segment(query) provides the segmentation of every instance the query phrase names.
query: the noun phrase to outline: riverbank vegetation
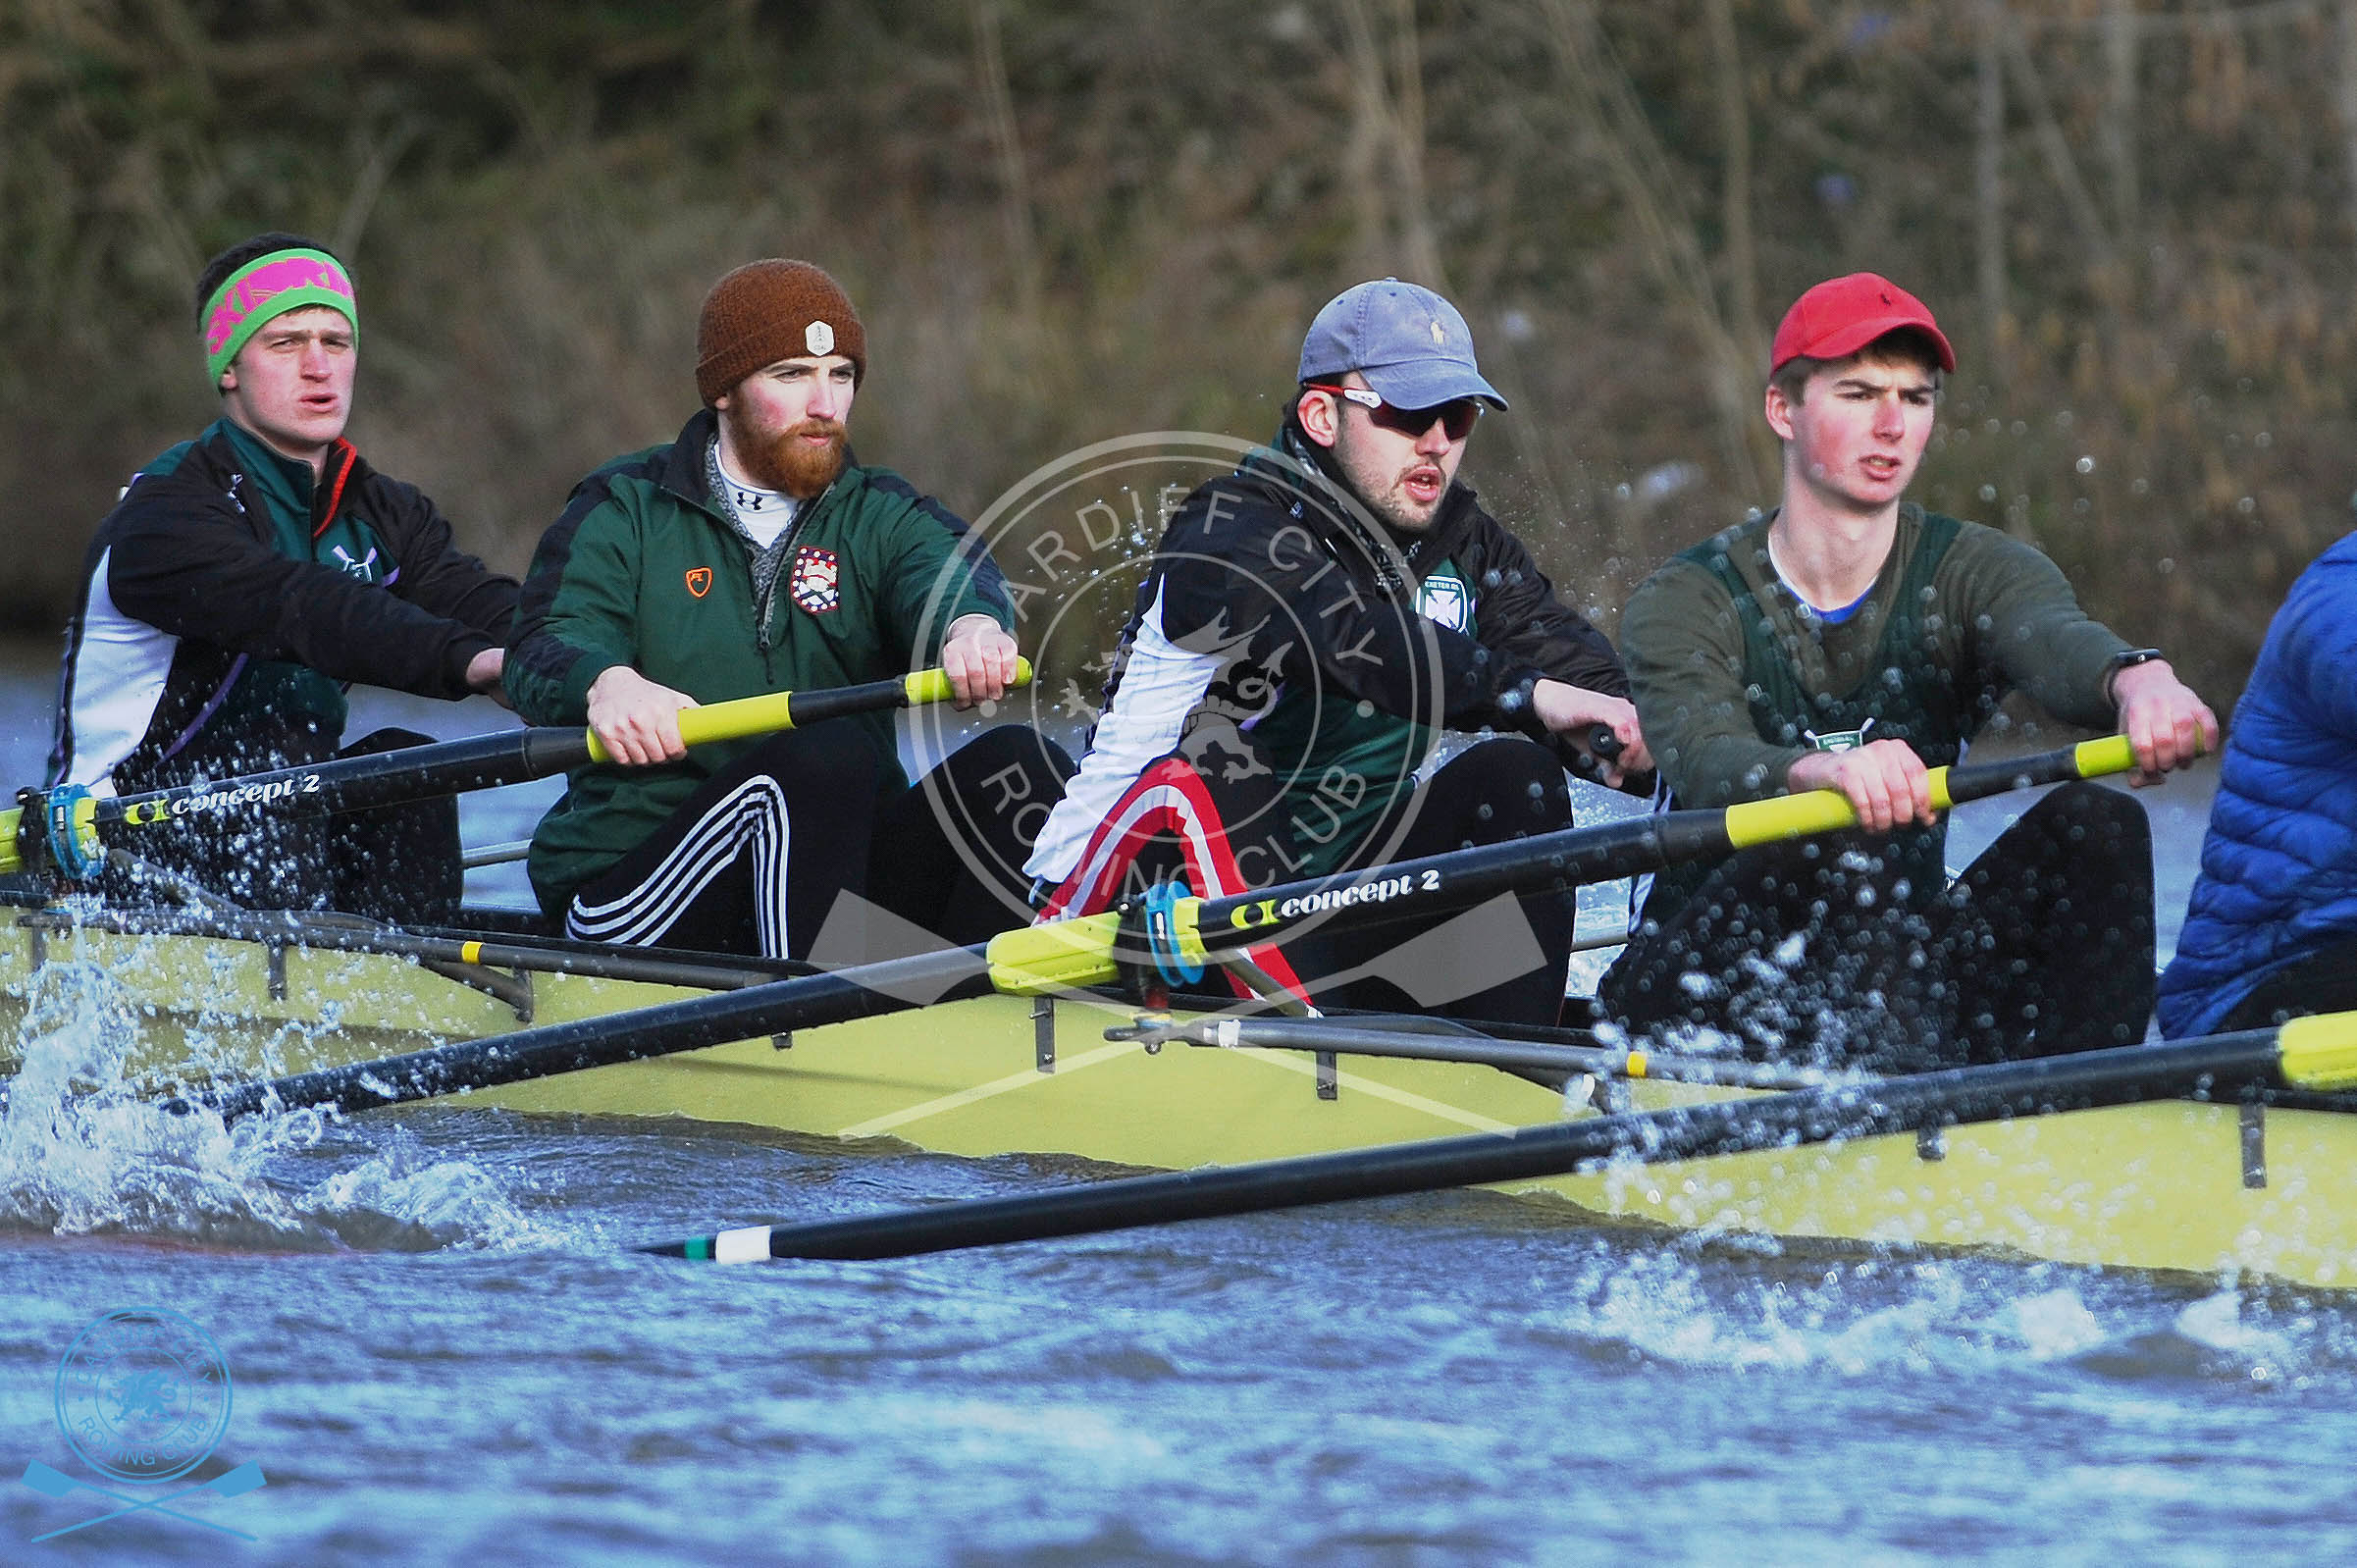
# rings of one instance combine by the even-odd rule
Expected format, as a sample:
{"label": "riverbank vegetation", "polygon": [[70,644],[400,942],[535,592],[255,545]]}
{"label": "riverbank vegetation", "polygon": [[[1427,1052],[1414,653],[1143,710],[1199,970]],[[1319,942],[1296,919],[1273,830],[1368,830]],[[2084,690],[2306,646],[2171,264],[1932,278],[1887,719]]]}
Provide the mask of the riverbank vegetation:
{"label": "riverbank vegetation", "polygon": [[1151,429],[1267,434],[1315,305],[1356,279],[1392,272],[1440,287],[1464,306],[1513,412],[1483,424],[1470,473],[1558,579],[1610,623],[1627,587],[1668,553],[1772,497],[1774,453],[1756,412],[1768,332],[1800,287],[1856,267],[1888,272],[1932,302],[1961,351],[1921,497],[2038,542],[2126,637],[2163,644],[2219,699],[2236,691],[2288,577],[2350,522],[2357,208],[2357,0],[957,0],[550,4],[548,0],[20,0],[0,12],[0,623],[46,630],[67,610],[85,534],[138,462],[210,418],[186,294],[207,253],[265,226],[313,232],[351,259],[363,307],[359,444],[377,463],[437,495],[476,550],[516,570],[575,478],[613,453],[669,437],[689,410],[696,303],[721,270],[760,254],[806,255],[845,279],[870,329],[856,444],[972,516],[1036,466],[1089,443]]}

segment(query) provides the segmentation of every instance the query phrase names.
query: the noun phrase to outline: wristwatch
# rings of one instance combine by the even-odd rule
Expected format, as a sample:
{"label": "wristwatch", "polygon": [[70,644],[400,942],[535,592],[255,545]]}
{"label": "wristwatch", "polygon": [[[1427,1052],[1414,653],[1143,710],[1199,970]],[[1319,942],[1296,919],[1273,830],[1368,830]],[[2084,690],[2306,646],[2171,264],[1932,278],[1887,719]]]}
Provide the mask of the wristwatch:
{"label": "wristwatch", "polygon": [[2120,673],[2130,667],[2157,660],[2165,660],[2166,654],[2156,647],[2121,651],[2110,656],[2110,668],[2105,678],[2105,690],[2107,698],[2117,703],[2117,678]]}

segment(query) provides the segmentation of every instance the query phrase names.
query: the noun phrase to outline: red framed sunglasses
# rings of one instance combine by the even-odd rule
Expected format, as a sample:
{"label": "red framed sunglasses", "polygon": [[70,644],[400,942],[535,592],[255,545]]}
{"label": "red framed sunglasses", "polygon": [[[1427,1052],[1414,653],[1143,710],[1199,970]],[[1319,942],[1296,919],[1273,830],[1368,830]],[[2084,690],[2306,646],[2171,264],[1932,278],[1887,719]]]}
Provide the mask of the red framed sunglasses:
{"label": "red framed sunglasses", "polygon": [[1371,421],[1381,428],[1413,437],[1422,437],[1438,420],[1450,442],[1465,441],[1484,409],[1480,399],[1468,396],[1428,407],[1411,409],[1390,403],[1369,389],[1311,383],[1303,390],[1329,392],[1368,410]]}

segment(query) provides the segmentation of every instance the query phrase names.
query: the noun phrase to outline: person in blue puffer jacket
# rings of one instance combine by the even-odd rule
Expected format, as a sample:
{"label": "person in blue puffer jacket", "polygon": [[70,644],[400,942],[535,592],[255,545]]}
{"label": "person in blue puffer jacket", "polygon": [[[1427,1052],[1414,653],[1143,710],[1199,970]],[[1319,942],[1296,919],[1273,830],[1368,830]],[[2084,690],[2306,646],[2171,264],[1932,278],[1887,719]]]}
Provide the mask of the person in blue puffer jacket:
{"label": "person in blue puffer jacket", "polygon": [[2270,628],[2252,678],[2235,711],[2196,881],[2175,957],[2159,985],[2159,1019],[2169,1038],[2263,1026],[2293,1017],[2357,1008],[2357,532],[2329,549],[2299,576]]}

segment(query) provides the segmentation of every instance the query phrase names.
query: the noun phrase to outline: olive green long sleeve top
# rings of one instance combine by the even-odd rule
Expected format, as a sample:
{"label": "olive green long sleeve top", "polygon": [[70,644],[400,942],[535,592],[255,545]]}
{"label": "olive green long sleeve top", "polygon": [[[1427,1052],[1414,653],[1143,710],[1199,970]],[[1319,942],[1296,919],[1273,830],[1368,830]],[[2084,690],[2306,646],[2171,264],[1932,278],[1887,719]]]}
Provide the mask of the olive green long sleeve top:
{"label": "olive green long sleeve top", "polygon": [[[1786,792],[1786,772],[1809,748],[1764,739],[1754,723],[1747,693],[1744,635],[1733,595],[1707,566],[1681,555],[1641,583],[1624,611],[1619,638],[1648,746],[1680,806],[1707,809]],[[1954,674],[2019,690],[2060,721],[2104,729],[2117,719],[2105,688],[2113,657],[2128,645],[2084,612],[2061,570],[2037,549],[1999,531],[1966,522],[1926,588],[1923,624],[1934,661]],[[1900,678],[1876,656],[1910,560],[1922,541],[1926,513],[1912,503],[1901,507],[1894,547],[1865,601],[1842,622],[1827,622],[1781,582],[1767,555],[1765,528],[1737,525],[1703,547],[1724,551],[1768,619],[1773,638],[1810,694],[1845,697],[1866,681]]]}

